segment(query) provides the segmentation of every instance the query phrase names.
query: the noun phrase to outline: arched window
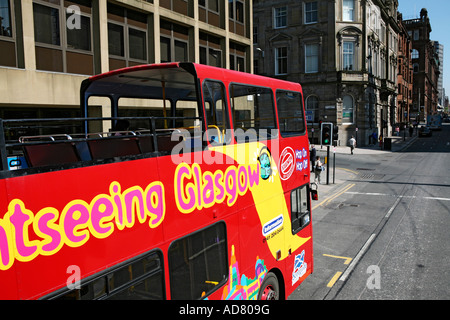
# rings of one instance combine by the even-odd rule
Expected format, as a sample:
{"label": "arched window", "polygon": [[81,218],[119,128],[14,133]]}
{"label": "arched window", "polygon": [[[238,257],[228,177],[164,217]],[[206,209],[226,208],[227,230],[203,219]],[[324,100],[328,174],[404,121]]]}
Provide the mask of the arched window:
{"label": "arched window", "polygon": [[352,124],[354,121],[354,100],[352,96],[347,95],[343,97],[343,113],[342,120],[344,124]]}
{"label": "arched window", "polygon": [[312,95],[307,97],[306,102],[306,110],[307,122],[312,123],[318,123],[319,121],[319,99],[315,96]]}
{"label": "arched window", "polygon": [[411,59],[418,59],[419,57],[419,51],[415,49],[413,49],[411,53]]}
{"label": "arched window", "polygon": [[414,63],[413,65],[414,73],[418,73],[419,71],[419,64],[418,63]]}

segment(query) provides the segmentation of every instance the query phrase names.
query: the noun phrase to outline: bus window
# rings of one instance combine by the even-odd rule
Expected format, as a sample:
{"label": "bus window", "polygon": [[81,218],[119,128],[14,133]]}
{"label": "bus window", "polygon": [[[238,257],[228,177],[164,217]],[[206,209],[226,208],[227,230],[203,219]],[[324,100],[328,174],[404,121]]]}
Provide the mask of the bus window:
{"label": "bus window", "polygon": [[80,289],[76,289],[55,297],[56,299],[67,300],[89,300],[100,299],[123,300],[160,300],[165,299],[162,260],[158,253],[153,252],[107,273],[100,275],[94,279],[81,285]]}
{"label": "bus window", "polygon": [[203,84],[203,93],[205,105],[205,116],[208,128],[208,139],[213,144],[222,144],[230,142],[230,129],[225,89],[224,85],[220,82],[207,80]]}
{"label": "bus window", "polygon": [[226,230],[225,223],[221,222],[194,233],[184,238],[174,241],[169,248],[168,255],[170,279],[171,299],[198,299],[208,295],[221,285],[225,283],[228,272],[227,251]]}
{"label": "bus window", "polygon": [[305,124],[303,112],[302,98],[300,92],[280,91],[279,89],[276,93],[278,113],[279,113],[280,131],[283,136],[296,135],[305,134]]}
{"label": "bus window", "polygon": [[310,220],[310,206],[308,192],[308,186],[304,186],[296,189],[291,192],[291,214],[292,234],[296,234],[309,224]]}
{"label": "bus window", "polygon": [[277,136],[277,131],[275,110],[272,90],[270,88],[256,87],[246,85],[232,84],[230,88],[230,98],[232,107],[233,121],[235,131],[236,139],[238,143],[250,141],[258,139],[263,140],[273,138]]}

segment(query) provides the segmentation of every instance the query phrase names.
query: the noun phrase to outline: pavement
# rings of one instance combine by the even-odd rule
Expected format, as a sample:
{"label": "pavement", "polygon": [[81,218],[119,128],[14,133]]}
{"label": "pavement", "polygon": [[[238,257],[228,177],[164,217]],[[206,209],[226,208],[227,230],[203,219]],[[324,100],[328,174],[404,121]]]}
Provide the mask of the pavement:
{"label": "pavement", "polygon": [[[326,172],[321,173],[321,184],[318,184],[319,201],[313,201],[312,206],[312,210],[331,200],[335,195],[340,193],[346,187],[345,182],[349,180],[350,178],[355,177],[360,174],[360,172],[348,169],[337,167],[333,184],[333,178],[332,163],[330,163],[329,185],[326,184]],[[405,137],[401,136],[392,136],[388,137],[391,141],[391,150],[386,150],[378,144],[366,147],[356,148],[354,151],[354,155],[380,155],[400,152],[404,150],[418,138],[416,134],[410,138],[409,135]],[[339,146],[335,147],[330,147],[330,161],[332,161],[333,153],[350,155],[350,147],[346,146]],[[327,148],[316,145],[317,155],[320,155],[322,162],[327,154]],[[312,171],[310,183],[314,183],[315,175]]]}

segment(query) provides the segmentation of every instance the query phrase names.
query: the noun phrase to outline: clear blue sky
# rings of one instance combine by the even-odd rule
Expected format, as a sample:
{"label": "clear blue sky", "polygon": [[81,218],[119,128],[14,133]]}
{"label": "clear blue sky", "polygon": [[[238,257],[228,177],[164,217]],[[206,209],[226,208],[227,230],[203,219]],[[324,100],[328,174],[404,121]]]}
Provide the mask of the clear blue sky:
{"label": "clear blue sky", "polygon": [[450,65],[450,2],[449,0],[399,0],[399,10],[403,15],[404,20],[408,19],[419,18],[421,9],[426,7],[430,19],[430,23],[432,28],[432,32],[430,36],[432,41],[438,41],[444,45],[444,87],[446,91],[446,95],[450,97],[450,79],[449,75]]}

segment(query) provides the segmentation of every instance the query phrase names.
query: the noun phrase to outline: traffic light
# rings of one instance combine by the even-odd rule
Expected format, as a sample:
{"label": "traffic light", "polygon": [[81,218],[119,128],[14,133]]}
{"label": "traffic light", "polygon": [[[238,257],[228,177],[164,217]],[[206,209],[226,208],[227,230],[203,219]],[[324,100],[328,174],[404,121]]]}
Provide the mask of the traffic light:
{"label": "traffic light", "polygon": [[321,126],[321,145],[324,146],[331,146],[332,142],[333,123],[322,123]]}
{"label": "traffic light", "polygon": [[339,127],[337,126],[333,126],[333,141],[335,141],[339,140]]}

